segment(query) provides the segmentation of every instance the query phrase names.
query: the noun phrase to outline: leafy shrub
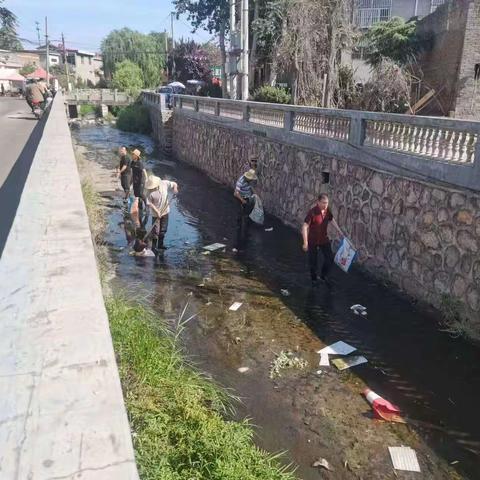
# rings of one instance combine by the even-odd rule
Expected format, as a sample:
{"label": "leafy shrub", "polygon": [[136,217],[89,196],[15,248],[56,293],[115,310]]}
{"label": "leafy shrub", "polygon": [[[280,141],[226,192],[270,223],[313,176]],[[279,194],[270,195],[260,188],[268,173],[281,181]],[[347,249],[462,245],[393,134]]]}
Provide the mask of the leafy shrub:
{"label": "leafy shrub", "polygon": [[283,88],[276,87],[265,85],[254,91],[253,98],[256,101],[262,102],[282,104],[290,104],[292,101],[291,95]]}
{"label": "leafy shrub", "polygon": [[136,103],[121,109],[118,113],[116,126],[121,130],[138,133],[150,134],[152,130],[151,122],[149,112],[147,108],[140,104]]}
{"label": "leafy shrub", "polygon": [[79,114],[82,118],[88,116],[99,116],[100,114],[100,107],[90,104],[82,104],[79,110]]}

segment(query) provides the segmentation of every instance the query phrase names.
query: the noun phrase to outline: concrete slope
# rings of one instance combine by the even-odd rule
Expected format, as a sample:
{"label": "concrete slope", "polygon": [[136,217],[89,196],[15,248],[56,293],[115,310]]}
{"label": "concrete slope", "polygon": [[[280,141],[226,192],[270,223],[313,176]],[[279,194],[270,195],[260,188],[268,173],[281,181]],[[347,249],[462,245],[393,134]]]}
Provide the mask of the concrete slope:
{"label": "concrete slope", "polygon": [[30,170],[15,218],[0,261],[0,447],[0,479],[20,479],[81,478],[85,480],[138,479],[128,423],[103,300],[85,208],[61,95],[57,95]]}

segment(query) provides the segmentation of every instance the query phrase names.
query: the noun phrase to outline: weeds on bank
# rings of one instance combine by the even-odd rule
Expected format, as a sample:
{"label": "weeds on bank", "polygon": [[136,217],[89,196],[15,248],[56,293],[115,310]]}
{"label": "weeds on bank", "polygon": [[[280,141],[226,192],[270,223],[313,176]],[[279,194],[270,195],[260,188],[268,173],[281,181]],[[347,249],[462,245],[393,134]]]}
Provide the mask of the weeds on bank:
{"label": "weeds on bank", "polygon": [[480,335],[478,329],[478,324],[476,325],[470,320],[467,319],[464,313],[464,308],[462,302],[450,295],[444,294],[441,298],[440,309],[443,316],[442,324],[444,328],[442,329],[455,337],[463,337],[478,342],[480,341]]}
{"label": "weeds on bank", "polygon": [[104,211],[101,205],[101,198],[99,194],[92,185],[91,181],[87,179],[83,179],[81,185],[82,192],[88,216],[90,229],[95,248],[95,255],[97,260],[97,264],[102,282],[105,277],[108,267],[108,254],[106,246],[104,244],[103,238],[106,226],[106,220]]}
{"label": "weeds on bank", "polygon": [[210,379],[201,374],[185,361],[176,335],[160,324],[153,312],[142,306],[128,303],[124,299],[109,297],[106,302],[114,345],[132,430],[137,462],[142,480],[221,480],[255,480],[259,479],[286,480],[295,478],[288,467],[281,466],[277,456],[268,454],[257,448],[253,442],[254,431],[247,421],[229,421],[226,417],[231,413],[231,398]]}

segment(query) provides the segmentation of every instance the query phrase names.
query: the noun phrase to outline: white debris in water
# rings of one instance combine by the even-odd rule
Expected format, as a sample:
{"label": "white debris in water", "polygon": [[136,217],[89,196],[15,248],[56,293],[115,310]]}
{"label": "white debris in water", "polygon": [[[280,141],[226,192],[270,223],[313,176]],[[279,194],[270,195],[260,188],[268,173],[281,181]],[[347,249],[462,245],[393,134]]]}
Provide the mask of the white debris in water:
{"label": "white debris in water", "polygon": [[240,367],[239,369],[238,367],[238,372],[243,373],[247,372],[248,370],[249,372],[249,367]]}
{"label": "white debris in water", "polygon": [[212,252],[226,247],[226,245],[221,243],[215,243],[202,247],[207,251]]}
{"label": "white debris in water", "polygon": [[273,231],[273,227],[268,227],[270,228],[265,228],[265,232],[269,232]]}
{"label": "white debris in water", "polygon": [[236,311],[242,306],[242,302],[235,302],[230,306],[229,310],[232,311]]}
{"label": "white debris in water", "polygon": [[291,295],[289,291],[290,290],[285,289],[281,289],[281,294],[284,296],[289,296]]}

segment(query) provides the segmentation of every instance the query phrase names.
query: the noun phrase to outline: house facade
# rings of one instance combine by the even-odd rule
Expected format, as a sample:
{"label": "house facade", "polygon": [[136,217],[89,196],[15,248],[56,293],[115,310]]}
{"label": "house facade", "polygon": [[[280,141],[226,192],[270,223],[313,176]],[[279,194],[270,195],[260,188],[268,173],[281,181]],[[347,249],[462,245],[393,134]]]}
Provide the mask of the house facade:
{"label": "house facade", "polygon": [[427,115],[446,115],[461,119],[480,120],[480,0],[451,0],[439,8],[431,15],[421,20],[418,26],[418,31],[423,34],[428,34],[432,39],[432,48],[421,56],[418,62],[423,83],[436,91],[435,99],[421,112]]}
{"label": "house facade", "polygon": [[74,67],[75,76],[77,80],[80,79],[84,82],[92,85],[92,86],[96,85],[101,78],[103,71],[103,63],[101,55],[79,50],[67,49],[66,53],[68,64]]}

